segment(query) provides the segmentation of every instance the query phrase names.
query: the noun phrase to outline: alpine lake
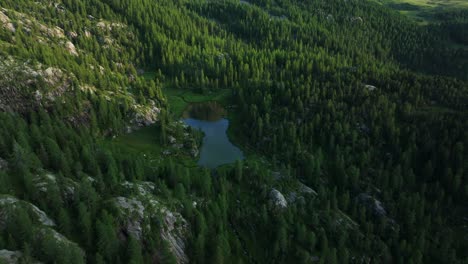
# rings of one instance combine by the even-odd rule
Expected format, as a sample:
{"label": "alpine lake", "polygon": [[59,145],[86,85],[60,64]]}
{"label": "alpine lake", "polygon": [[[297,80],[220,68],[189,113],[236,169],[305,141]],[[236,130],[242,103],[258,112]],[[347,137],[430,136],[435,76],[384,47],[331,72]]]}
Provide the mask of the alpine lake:
{"label": "alpine lake", "polygon": [[195,103],[189,104],[183,113],[182,118],[183,122],[194,129],[202,131],[204,135],[202,142],[198,164],[200,166],[208,168],[215,168],[221,165],[233,163],[238,160],[244,159],[244,155],[242,151],[231,142],[228,137],[227,132],[229,125],[229,121],[226,117],[226,111],[218,102],[212,101],[207,102]]}

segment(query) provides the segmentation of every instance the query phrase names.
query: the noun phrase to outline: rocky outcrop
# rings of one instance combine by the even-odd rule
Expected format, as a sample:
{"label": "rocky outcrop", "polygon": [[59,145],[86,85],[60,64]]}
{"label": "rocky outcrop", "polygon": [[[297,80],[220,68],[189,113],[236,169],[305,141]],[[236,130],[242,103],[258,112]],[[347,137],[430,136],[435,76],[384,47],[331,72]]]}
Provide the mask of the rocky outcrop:
{"label": "rocky outcrop", "polygon": [[333,219],[333,220],[331,224],[335,227],[333,228],[344,230],[356,230],[359,226],[356,222],[347,215],[341,211],[340,210],[336,210],[331,213],[331,219]]}
{"label": "rocky outcrop", "polygon": [[148,182],[139,182],[137,183],[125,182],[121,185],[126,189],[137,194],[133,197],[117,197],[113,199],[114,206],[121,212],[121,218],[122,228],[121,232],[125,237],[130,235],[139,240],[144,240],[145,233],[151,230],[151,225],[145,225],[152,217],[162,222],[161,237],[169,246],[169,248],[176,258],[177,263],[188,263],[188,258],[185,252],[186,246],[186,237],[189,231],[189,227],[187,222],[179,213],[170,210],[152,195],[156,189],[155,184]]}
{"label": "rocky outcrop", "polygon": [[355,17],[351,17],[350,20],[351,22],[356,23],[363,23],[363,19],[361,17],[357,16]]}
{"label": "rocky outcrop", "polygon": [[4,249],[0,250],[0,263],[10,264],[14,264],[19,263],[20,258],[22,257],[22,253],[19,251],[12,251]]}
{"label": "rocky outcrop", "polygon": [[300,202],[304,204],[305,202],[305,197],[310,196],[317,196],[317,192],[311,188],[300,182],[298,182],[298,185],[297,190],[291,192],[287,195],[287,199],[288,203],[291,203]]}
{"label": "rocky outcrop", "polygon": [[270,197],[270,201],[272,205],[275,209],[284,209],[288,207],[288,205],[287,201],[283,195],[282,193],[275,189],[271,189],[269,197]]}
{"label": "rocky outcrop", "polygon": [[190,151],[191,156],[194,158],[198,157],[199,155],[199,151],[197,146],[194,146]]}
{"label": "rocky outcrop", "polygon": [[44,69],[42,65],[31,65],[27,63],[20,63],[10,58],[0,58],[0,111],[7,111],[24,112],[36,107],[53,101],[71,89],[73,75],[67,74],[60,69],[52,67]]}
{"label": "rocky outcrop", "polygon": [[123,28],[125,27],[125,25],[121,23],[115,22],[111,22],[102,20],[96,24],[96,27],[101,30],[105,30],[112,31],[116,29]]}
{"label": "rocky outcrop", "polygon": [[1,11],[0,12],[0,24],[6,29],[14,33],[16,30],[16,28],[14,26],[11,22],[9,17]]}
{"label": "rocky outcrop", "polygon": [[92,36],[91,32],[87,31],[89,30],[86,30],[84,32],[84,36],[87,38],[93,37]]}
{"label": "rocky outcrop", "polygon": [[64,39],[66,38],[65,33],[63,29],[57,26],[49,26],[41,23],[33,17],[27,14],[22,13],[9,9],[2,8],[0,12],[0,24],[3,24],[4,27],[13,32],[15,31],[15,28],[11,21],[11,20],[15,20],[17,24],[22,25],[22,29],[26,32],[32,32],[33,29],[37,29],[37,31],[40,35],[48,40],[52,40],[52,38]]}
{"label": "rocky outcrop", "polygon": [[148,106],[137,104],[133,106],[134,113],[135,111],[134,117],[131,122],[133,124],[140,127],[144,126],[148,126],[154,124],[158,119],[159,114],[161,110],[157,107],[155,102],[151,99]]}
{"label": "rocky outcrop", "polygon": [[8,162],[5,160],[1,158],[0,159],[0,170],[6,170],[8,167]]}
{"label": "rocky outcrop", "polygon": [[71,86],[72,78],[63,72],[60,68],[50,67],[45,70],[39,73],[43,78],[47,85],[54,88],[47,95],[48,99],[53,101],[55,98],[60,96],[66,92]]}
{"label": "rocky outcrop", "polygon": [[317,192],[311,188],[301,182],[299,182],[299,191],[300,193],[309,194],[315,196],[317,195]]}
{"label": "rocky outcrop", "polygon": [[369,91],[373,91],[377,89],[378,88],[372,85],[365,84],[364,87],[365,89]]}
{"label": "rocky outcrop", "polygon": [[151,195],[156,189],[156,187],[154,183],[150,182],[146,182],[146,181],[134,183],[128,181],[124,181],[121,185],[127,190],[131,192],[135,192],[142,196],[146,196]]}
{"label": "rocky outcrop", "polygon": [[54,27],[48,27],[42,24],[38,24],[39,28],[42,33],[50,38],[65,38],[64,30],[61,28],[56,26]]}
{"label": "rocky outcrop", "polygon": [[68,32],[67,31],[67,36],[70,38],[74,39],[78,37],[78,34],[76,32],[72,31]]}
{"label": "rocky outcrop", "polygon": [[72,200],[74,197],[75,191],[79,185],[71,179],[64,177],[58,182],[55,175],[47,171],[43,171],[36,175],[33,179],[33,183],[37,190],[42,193],[46,193],[49,192],[55,188],[58,188],[64,200]]}
{"label": "rocky outcrop", "polygon": [[161,231],[161,236],[169,245],[170,249],[176,258],[178,263],[182,264],[185,263],[189,263],[188,258],[185,252],[185,234],[188,229],[188,225],[186,221],[180,214],[172,212],[168,210],[163,210],[163,219],[164,223],[162,233]]}
{"label": "rocky outcrop", "polygon": [[70,54],[74,56],[78,56],[79,55],[74,44],[72,42],[68,41],[65,44],[65,48]]}
{"label": "rocky outcrop", "polygon": [[0,211],[4,212],[0,216],[0,230],[2,227],[2,222],[3,224],[9,219],[10,215],[15,213],[15,210],[22,209],[26,210],[36,217],[36,220],[41,224],[45,226],[55,226],[54,221],[47,216],[47,214],[34,205],[28,202],[20,200],[12,196],[6,195],[0,195]]}
{"label": "rocky outcrop", "polygon": [[363,205],[371,211],[375,216],[379,216],[382,217],[387,215],[387,213],[381,202],[370,195],[365,193],[361,193],[356,198],[358,202],[359,203]]}
{"label": "rocky outcrop", "polygon": [[118,209],[125,213],[126,218],[124,225],[124,229],[128,236],[130,235],[139,240],[141,240],[143,236],[143,230],[142,223],[144,219],[145,215],[144,216],[145,209],[141,201],[124,197],[116,197],[115,200],[115,204]]}

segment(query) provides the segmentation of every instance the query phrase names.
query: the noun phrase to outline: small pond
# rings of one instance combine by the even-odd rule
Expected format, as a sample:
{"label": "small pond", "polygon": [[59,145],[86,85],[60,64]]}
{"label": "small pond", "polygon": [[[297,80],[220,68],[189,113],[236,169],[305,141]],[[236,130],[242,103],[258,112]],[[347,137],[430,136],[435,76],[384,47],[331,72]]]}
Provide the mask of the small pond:
{"label": "small pond", "polygon": [[227,131],[229,124],[229,120],[225,118],[226,112],[222,106],[216,102],[191,103],[184,112],[183,117],[184,123],[195,129],[201,130],[204,134],[204,136],[200,152],[199,165],[209,168],[215,168],[221,165],[235,162],[244,158],[242,151],[231,143],[227,135]]}

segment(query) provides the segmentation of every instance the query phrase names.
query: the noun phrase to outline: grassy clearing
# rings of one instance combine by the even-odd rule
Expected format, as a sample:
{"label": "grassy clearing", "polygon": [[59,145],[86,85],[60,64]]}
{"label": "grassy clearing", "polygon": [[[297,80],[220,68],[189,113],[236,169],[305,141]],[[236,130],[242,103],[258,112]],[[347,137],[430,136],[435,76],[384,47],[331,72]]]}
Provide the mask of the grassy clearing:
{"label": "grassy clearing", "polygon": [[410,7],[422,9],[443,9],[468,8],[468,1],[464,0],[378,0],[381,2],[388,5],[398,6],[405,7]]}
{"label": "grassy clearing", "polygon": [[146,71],[141,75],[145,80],[150,81],[148,80],[153,80],[155,76],[155,73],[151,71]]}
{"label": "grassy clearing", "polygon": [[[183,150],[176,149],[172,146],[163,144],[159,141],[160,133],[156,124],[152,126],[144,127],[130,133],[122,135],[113,139],[105,140],[104,144],[109,144],[113,147],[115,147],[127,153],[133,154],[136,156],[142,156],[150,161],[150,164],[155,166],[166,162],[170,159],[177,160],[178,163],[187,167],[198,167],[196,160]],[[167,150],[171,152],[171,154],[167,156],[162,153]]]}
{"label": "grassy clearing", "polygon": [[195,103],[209,101],[216,101],[222,103],[220,104],[226,105],[231,93],[231,89],[221,89],[217,91],[210,91],[203,94],[190,90],[171,88],[168,87],[163,89],[163,91],[168,100],[170,110],[174,117],[180,117],[187,106],[191,103]]}
{"label": "grassy clearing", "polygon": [[377,0],[378,2],[398,11],[403,14],[415,20],[418,24],[422,25],[426,25],[432,22],[437,22],[434,15],[438,13],[462,9],[468,9],[468,0]]}

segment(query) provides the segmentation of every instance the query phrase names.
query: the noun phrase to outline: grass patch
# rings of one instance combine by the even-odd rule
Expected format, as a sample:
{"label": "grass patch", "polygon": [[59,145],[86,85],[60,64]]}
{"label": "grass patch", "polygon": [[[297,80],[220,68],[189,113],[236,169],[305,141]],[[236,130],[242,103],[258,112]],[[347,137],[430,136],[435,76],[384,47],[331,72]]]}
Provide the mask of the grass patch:
{"label": "grass patch", "polygon": [[420,25],[426,25],[430,23],[437,22],[436,14],[451,11],[463,9],[468,9],[468,1],[464,0],[377,0],[378,2],[383,4],[391,8],[400,12],[400,13],[413,19]]}
{"label": "grass patch", "polygon": [[[192,157],[182,150],[176,149],[169,145],[163,145],[160,141],[160,132],[157,125],[151,125],[153,126],[144,127],[130,133],[122,135],[112,139],[106,139],[103,143],[117,148],[127,153],[130,153],[137,156],[142,156],[149,161],[149,163],[156,166],[157,165],[166,162],[170,159],[177,160],[178,163],[187,167],[197,167],[196,160]],[[162,153],[166,150],[170,150],[171,154],[166,156]]]}
{"label": "grass patch", "polygon": [[168,87],[163,89],[163,91],[168,100],[169,108],[170,111],[174,117],[179,118],[183,112],[190,103],[196,103],[208,101],[216,101],[224,105],[226,105],[231,94],[231,89],[222,89],[214,91],[209,91],[205,93],[198,93],[191,90],[171,88]]}
{"label": "grass patch", "polygon": [[154,80],[155,77],[155,73],[153,72],[144,72],[141,76],[146,80],[148,81],[153,80]]}

